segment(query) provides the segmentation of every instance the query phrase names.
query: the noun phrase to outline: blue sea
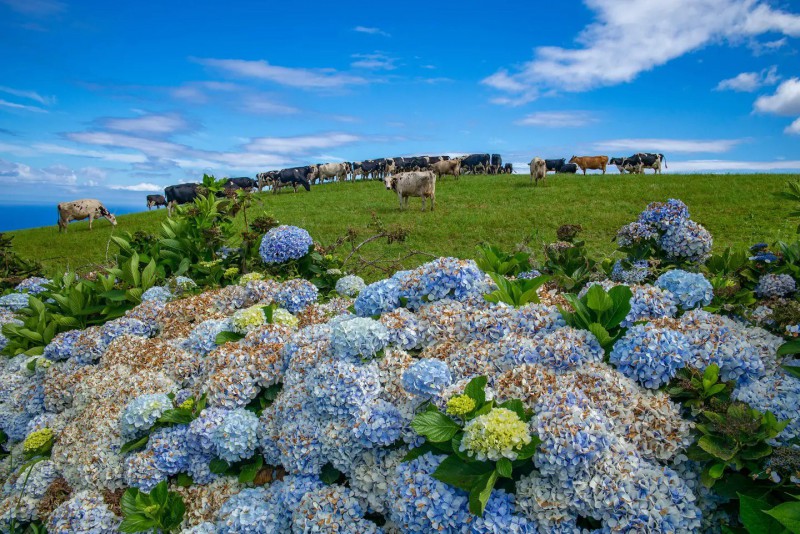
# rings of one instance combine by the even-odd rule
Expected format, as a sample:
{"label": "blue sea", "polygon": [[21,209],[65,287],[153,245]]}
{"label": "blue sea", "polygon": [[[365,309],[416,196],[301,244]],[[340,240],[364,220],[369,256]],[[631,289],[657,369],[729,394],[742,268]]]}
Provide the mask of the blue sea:
{"label": "blue sea", "polygon": [[[0,204],[0,232],[45,226],[49,226],[56,227],[58,215],[55,204],[41,205],[4,205]],[[109,204],[105,204],[109,211],[115,215],[145,211],[141,206],[124,206]]]}

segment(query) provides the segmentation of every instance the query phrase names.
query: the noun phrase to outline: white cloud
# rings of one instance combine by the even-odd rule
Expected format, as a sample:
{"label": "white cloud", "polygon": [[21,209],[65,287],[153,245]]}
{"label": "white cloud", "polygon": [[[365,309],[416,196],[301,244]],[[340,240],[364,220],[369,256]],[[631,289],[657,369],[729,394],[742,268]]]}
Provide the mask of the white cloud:
{"label": "white cloud", "polygon": [[0,183],[13,184],[50,184],[63,187],[71,186],[76,184],[78,179],[74,171],[66,166],[60,165],[53,165],[43,168],[34,168],[26,164],[0,159]]}
{"label": "white cloud", "polygon": [[369,34],[374,35],[381,35],[386,37],[390,37],[390,34],[376,27],[356,26],[353,31],[361,33]]}
{"label": "white cloud", "polygon": [[331,148],[353,143],[361,140],[361,137],[351,134],[334,132],[325,134],[289,137],[265,137],[253,139],[246,147],[248,151],[255,152],[269,152],[282,154],[303,153],[314,150]]}
{"label": "white cloud", "polygon": [[239,109],[248,113],[252,113],[270,115],[286,115],[295,114],[301,112],[298,108],[280,103],[275,101],[269,97],[262,95],[248,95],[242,99],[238,106]]}
{"label": "white cloud", "polygon": [[45,109],[34,106],[25,105],[7,101],[0,98],[0,106],[6,107],[11,109],[15,109],[33,112],[40,113],[49,113]]}
{"label": "white cloud", "polygon": [[749,46],[756,57],[765,54],[775,52],[787,44],[788,40],[785,36],[776,40],[761,42],[754,39],[750,42]]}
{"label": "white cloud", "polygon": [[342,73],[330,68],[316,69],[284,67],[272,65],[262,60],[256,61],[233,59],[208,59],[196,59],[201,64],[224,72],[231,75],[270,81],[282,85],[305,89],[331,89],[354,85],[365,84],[369,81],[362,77]]}
{"label": "white cloud", "polygon": [[48,106],[54,104],[56,100],[55,97],[45,97],[34,91],[20,90],[5,86],[0,86],[0,92],[16,96],[22,98],[33,100],[43,105]]}
{"label": "white cloud", "polygon": [[227,93],[236,91],[241,88],[237,85],[232,83],[224,82],[205,81],[203,82],[188,82],[180,86],[170,90],[170,94],[175,98],[198,104],[209,102],[210,97],[209,93],[213,93],[222,92]]}
{"label": "white cloud", "polygon": [[762,87],[774,85],[781,79],[777,72],[777,66],[773,66],[758,72],[743,72],[732,78],[720,81],[716,88],[717,91],[726,90],[731,90],[739,92],[753,92]]}
{"label": "white cloud", "polygon": [[780,84],[774,94],[769,96],[761,96],[755,102],[754,106],[755,110],[760,112],[788,116],[795,116],[800,115],[800,78],[795,77],[787,80]]}
{"label": "white cloud", "polygon": [[113,118],[101,119],[100,121],[105,128],[118,131],[143,135],[167,135],[191,129],[191,125],[181,116],[175,113],[169,113],[167,114],[146,114],[139,117],[129,118]]}
{"label": "white cloud", "polygon": [[352,62],[351,65],[354,68],[377,70],[393,70],[397,67],[393,64],[396,60],[385,55],[379,52],[375,52],[370,54],[352,54],[352,58],[357,59],[357,61]]}
{"label": "white cloud", "polygon": [[515,124],[525,126],[538,126],[551,128],[568,127],[579,127],[598,121],[590,112],[584,111],[544,111],[530,114],[515,122]]}
{"label": "white cloud", "polygon": [[800,118],[798,118],[788,126],[785,128],[784,132],[788,134],[800,135]]}
{"label": "white cloud", "polygon": [[140,154],[119,153],[113,152],[106,152],[94,150],[79,149],[50,143],[36,143],[31,146],[36,151],[42,153],[66,155],[80,157],[85,157],[112,162],[129,163],[143,163],[147,161],[146,157]]}
{"label": "white cloud", "polygon": [[594,150],[609,151],[642,151],[649,150],[667,153],[716,153],[727,152],[745,140],[739,139],[699,140],[683,140],[673,139],[634,138],[630,139],[621,139],[602,141],[593,144]]}
{"label": "white cloud", "polygon": [[119,184],[108,185],[108,189],[140,192],[158,192],[163,191],[163,187],[156,184],[145,182],[141,182],[133,185],[117,185]]}
{"label": "white cloud", "polygon": [[744,171],[765,172],[792,171],[800,169],[800,160],[756,161],[743,161],[729,160],[709,159],[703,160],[671,161],[669,167],[669,172],[740,172]]}
{"label": "white cloud", "polygon": [[519,103],[522,94],[530,101],[542,87],[568,91],[584,91],[631,81],[642,72],[651,70],[687,53],[712,43],[731,41],[773,32],[791,36],[800,36],[800,16],[772,8],[761,0],[626,0],[585,0],[587,7],[596,13],[596,20],[583,29],[576,39],[578,46],[573,48],[547,46],[535,48],[534,58],[512,74],[504,68],[483,80],[485,84],[512,95],[494,101],[512,105]]}
{"label": "white cloud", "polygon": [[0,4],[4,4],[13,10],[24,15],[41,17],[45,16],[54,15],[64,11],[66,7],[64,3],[56,0],[0,0]]}

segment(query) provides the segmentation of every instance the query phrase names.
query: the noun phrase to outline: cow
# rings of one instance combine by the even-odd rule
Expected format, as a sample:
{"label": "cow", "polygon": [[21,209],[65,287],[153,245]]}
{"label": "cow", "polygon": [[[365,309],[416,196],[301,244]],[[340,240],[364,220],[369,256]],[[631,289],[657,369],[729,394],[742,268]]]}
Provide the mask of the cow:
{"label": "cow", "polygon": [[571,163],[566,163],[558,169],[557,173],[574,174],[577,172],[578,168],[577,164]]}
{"label": "cow", "polygon": [[545,160],[539,157],[535,157],[529,162],[531,181],[534,182],[537,187],[540,180],[544,181],[546,177],[547,170]]}
{"label": "cow", "polygon": [[179,205],[193,202],[199,194],[198,188],[200,184],[194,183],[186,183],[184,184],[173,185],[165,187],[165,194],[167,205],[167,212],[171,215],[173,208],[177,205]]}
{"label": "cow", "polygon": [[69,202],[62,202],[57,205],[58,217],[57,221],[59,232],[66,232],[68,223],[73,220],[80,220],[89,219],[89,230],[92,231],[92,223],[95,218],[105,218],[114,226],[118,225],[115,218],[97,199],[83,199]]}
{"label": "cow", "polygon": [[559,170],[567,163],[565,158],[560,159],[545,159],[546,167],[546,171],[553,171],[557,173],[561,171]]}
{"label": "cow", "polygon": [[392,174],[397,171],[396,166],[393,158],[388,158],[383,161],[384,168],[383,172],[383,176],[380,178],[383,179],[387,176]]}
{"label": "cow", "polygon": [[573,156],[568,162],[577,164],[582,170],[584,175],[586,175],[586,171],[591,169],[596,170],[601,170],[603,174],[605,174],[608,161],[608,156]]}
{"label": "cow", "polygon": [[228,178],[224,186],[226,190],[227,189],[237,189],[252,190],[258,188],[258,182],[252,178],[246,177],[237,177],[235,178]]}
{"label": "cow", "polygon": [[166,201],[163,195],[147,195],[147,207],[149,211],[154,205],[158,209],[159,206],[163,206],[166,207],[167,205]]}
{"label": "cow", "polygon": [[317,171],[319,179],[323,181],[327,178],[330,178],[340,182],[345,181],[347,178],[350,168],[349,163],[327,163],[318,166]]}
{"label": "cow", "polygon": [[269,171],[260,173],[256,176],[259,192],[266,186],[271,186],[276,176],[279,171]]}
{"label": "cow", "polygon": [[461,170],[461,161],[457,158],[452,160],[443,160],[436,162],[431,165],[431,169],[438,179],[445,175],[453,175],[456,180],[459,178]]}
{"label": "cow", "polygon": [[477,174],[480,172],[487,172],[490,165],[490,154],[471,154],[462,158],[462,168],[465,172],[469,172],[473,174]]}
{"label": "cow", "polygon": [[272,190],[275,195],[282,187],[291,184],[296,194],[299,185],[301,185],[308,191],[310,191],[310,181],[317,177],[317,165],[309,165],[311,166],[298,167],[279,170],[273,175]]}
{"label": "cow", "polygon": [[401,210],[408,205],[408,198],[412,196],[421,197],[422,203],[422,211],[425,211],[425,202],[426,198],[430,198],[430,210],[434,211],[436,177],[433,171],[414,171],[399,173],[385,177],[384,182],[387,190],[394,190],[398,195]]}
{"label": "cow", "polygon": [[502,170],[502,158],[500,154],[492,154],[490,160],[490,165],[488,171],[489,174],[500,174]]}
{"label": "cow", "polygon": [[638,159],[632,158],[611,158],[608,163],[615,165],[618,169],[620,174],[630,173],[633,174],[642,174],[644,171],[644,166]]}
{"label": "cow", "polygon": [[631,157],[631,159],[638,159],[643,164],[643,168],[650,168],[654,170],[656,175],[661,173],[661,164],[664,163],[664,168],[667,168],[665,156],[659,153],[638,153]]}
{"label": "cow", "polygon": [[506,174],[513,174],[514,170],[513,169],[513,164],[511,163],[506,163],[503,168],[503,173]]}

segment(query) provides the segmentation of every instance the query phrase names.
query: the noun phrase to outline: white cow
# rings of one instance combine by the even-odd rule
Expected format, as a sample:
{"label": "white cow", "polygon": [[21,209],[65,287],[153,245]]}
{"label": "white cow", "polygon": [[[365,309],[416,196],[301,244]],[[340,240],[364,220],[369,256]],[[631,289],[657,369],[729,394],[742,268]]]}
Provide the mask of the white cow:
{"label": "white cow", "polygon": [[534,157],[529,164],[530,168],[531,181],[535,182],[536,186],[540,180],[544,182],[546,178],[547,169],[545,160],[538,157]]}
{"label": "white cow", "polygon": [[332,178],[339,182],[346,181],[350,165],[346,163],[327,163],[318,166],[317,170],[320,181],[323,181],[327,178]]}
{"label": "white cow", "polygon": [[59,232],[63,231],[66,232],[68,223],[73,220],[80,220],[89,219],[89,231],[92,227],[93,219],[104,217],[114,226],[118,225],[115,218],[97,199],[82,199],[74,201],[59,203],[57,207],[59,216],[58,223]]}
{"label": "white cow", "polygon": [[397,193],[401,210],[408,205],[408,198],[412,196],[422,198],[422,211],[425,211],[426,198],[430,198],[430,210],[434,211],[436,175],[431,171],[414,171],[407,172],[397,173],[392,176],[385,177],[384,182],[387,190],[392,190]]}

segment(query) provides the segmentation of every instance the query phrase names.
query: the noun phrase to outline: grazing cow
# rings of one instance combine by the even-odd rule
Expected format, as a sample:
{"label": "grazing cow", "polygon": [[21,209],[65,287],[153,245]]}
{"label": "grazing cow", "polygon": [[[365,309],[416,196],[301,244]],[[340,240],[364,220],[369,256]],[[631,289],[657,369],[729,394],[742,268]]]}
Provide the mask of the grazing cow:
{"label": "grazing cow", "polygon": [[452,160],[443,160],[436,162],[431,165],[431,169],[438,179],[445,175],[453,175],[456,180],[459,178],[461,170],[461,161],[457,158]]}
{"label": "grazing cow", "polygon": [[492,154],[490,160],[490,165],[488,169],[488,174],[500,174],[502,170],[502,159],[501,155],[497,154]]}
{"label": "grazing cow", "polygon": [[187,183],[183,184],[173,185],[165,187],[165,194],[168,213],[171,215],[174,206],[193,202],[199,194],[198,190],[199,184],[195,183]]}
{"label": "grazing cow", "polygon": [[154,205],[157,209],[160,205],[166,207],[167,205],[166,201],[163,195],[147,195],[147,207],[149,211]]}
{"label": "grazing cow", "polygon": [[577,172],[578,168],[577,164],[571,163],[566,163],[556,172],[559,173],[574,174]]}
{"label": "grazing cow", "polygon": [[615,165],[618,169],[620,174],[630,173],[633,174],[642,174],[644,171],[644,166],[638,159],[632,158],[611,158],[608,163]]}
{"label": "grazing cow", "polygon": [[506,163],[503,168],[503,172],[506,174],[513,174],[514,170],[513,169],[513,164],[511,163]]}
{"label": "grazing cow", "polygon": [[237,189],[252,190],[258,188],[258,182],[252,178],[246,177],[238,177],[236,178],[228,178],[224,186],[226,190],[227,189]]}
{"label": "grazing cow", "polygon": [[568,162],[577,164],[582,170],[585,176],[586,171],[591,169],[596,170],[601,170],[603,174],[605,174],[608,161],[608,156],[573,156]]}
{"label": "grazing cow", "polygon": [[317,177],[317,165],[311,165],[309,166],[300,167],[278,170],[273,177],[272,186],[273,194],[276,194],[282,187],[291,184],[296,194],[299,185],[301,185],[308,191],[310,191],[310,181]]}
{"label": "grazing cow", "polygon": [[560,159],[545,159],[546,167],[546,171],[553,171],[557,173],[561,171],[559,170],[567,163],[565,158]]}
{"label": "grazing cow", "polygon": [[92,230],[92,223],[95,218],[105,218],[114,226],[118,225],[115,218],[97,199],[82,199],[74,201],[58,203],[57,207],[58,213],[58,226],[59,232],[63,231],[66,232],[68,223],[73,220],[80,220],[89,219],[89,230]]}
{"label": "grazing cow", "polygon": [[462,167],[465,172],[469,172],[473,174],[477,174],[480,172],[487,172],[490,165],[490,161],[491,159],[489,154],[471,154],[462,158]]}
{"label": "grazing cow", "polygon": [[541,179],[544,183],[546,176],[547,171],[546,164],[544,159],[538,157],[534,157],[529,163],[531,180],[533,182],[538,186],[538,183]]}
{"label": "grazing cow", "polygon": [[387,176],[384,180],[387,190],[394,190],[398,195],[401,210],[408,205],[408,198],[412,196],[421,197],[422,203],[422,211],[425,211],[425,199],[430,198],[430,210],[434,211],[436,177],[433,171],[414,171],[398,173],[390,177]]}
{"label": "grazing cow", "polygon": [[258,188],[260,192],[265,186],[271,186],[276,176],[279,171],[268,171],[257,174],[256,178],[258,183]]}
{"label": "grazing cow", "polygon": [[331,178],[341,182],[346,180],[349,170],[349,164],[345,163],[326,163],[318,166],[317,172],[319,178],[323,181],[327,178]]}
{"label": "grazing cow", "polygon": [[629,159],[638,159],[642,163],[644,168],[650,168],[654,170],[656,175],[661,173],[661,164],[664,163],[664,168],[667,168],[665,156],[659,153],[637,153]]}

